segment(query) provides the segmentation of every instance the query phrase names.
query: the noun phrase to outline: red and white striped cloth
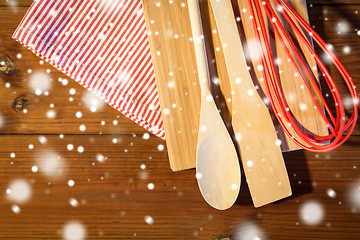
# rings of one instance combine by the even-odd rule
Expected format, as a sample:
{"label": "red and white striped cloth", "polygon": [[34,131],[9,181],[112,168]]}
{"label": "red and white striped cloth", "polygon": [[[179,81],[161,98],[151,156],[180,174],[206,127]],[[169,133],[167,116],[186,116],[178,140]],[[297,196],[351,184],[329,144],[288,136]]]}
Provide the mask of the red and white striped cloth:
{"label": "red and white striped cloth", "polygon": [[155,82],[155,77],[151,57],[144,15],[141,0],[35,0],[13,35],[14,39],[27,47],[37,55],[57,68],[103,99],[107,103],[140,125],[161,138],[165,138],[158,94]]}

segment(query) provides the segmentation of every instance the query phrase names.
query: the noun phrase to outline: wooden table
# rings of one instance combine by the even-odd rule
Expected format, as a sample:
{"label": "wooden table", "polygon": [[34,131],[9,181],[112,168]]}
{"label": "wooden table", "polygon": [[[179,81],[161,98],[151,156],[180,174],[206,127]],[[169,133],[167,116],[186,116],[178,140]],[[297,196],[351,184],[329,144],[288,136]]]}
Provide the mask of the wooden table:
{"label": "wooden table", "polygon": [[[30,5],[31,0],[0,0],[0,58],[8,64],[12,59],[16,65],[12,73],[0,73],[0,239],[61,239],[70,234],[75,239],[83,234],[88,239],[223,239],[232,233],[234,240],[241,232],[244,239],[360,239],[360,131],[359,126],[345,145],[331,152],[322,154],[300,151],[284,154],[293,190],[293,196],[274,204],[255,209],[252,205],[246,184],[242,184],[241,193],[236,204],[228,211],[218,211],[209,207],[202,198],[197,185],[194,170],[173,173],[170,169],[164,141],[152,135],[147,135],[146,131],[109,106],[98,106],[94,113],[90,109],[93,97],[79,85],[34,55],[10,38],[13,32]],[[308,2],[311,23],[327,42],[333,43],[334,49],[358,84],[360,76],[360,2],[356,0],[339,1],[321,0],[312,0]],[[29,85],[32,76],[41,73],[36,77],[52,84],[47,93],[36,95]],[[340,84],[339,77],[332,68],[333,73]],[[340,88],[344,93],[346,88],[342,84]],[[86,127],[85,131],[80,130],[81,124]]]}

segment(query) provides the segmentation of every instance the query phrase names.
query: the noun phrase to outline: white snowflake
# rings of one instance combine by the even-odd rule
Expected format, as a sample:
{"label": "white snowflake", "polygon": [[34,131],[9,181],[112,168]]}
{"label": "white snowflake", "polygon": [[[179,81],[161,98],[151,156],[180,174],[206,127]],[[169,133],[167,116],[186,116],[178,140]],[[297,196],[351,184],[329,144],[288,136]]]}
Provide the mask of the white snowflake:
{"label": "white snowflake", "polygon": [[322,206],[319,202],[314,200],[312,200],[305,202],[301,207],[300,212],[300,216],[303,222],[308,225],[315,225],[319,224],[322,220],[324,215],[324,211]]}
{"label": "white snowflake", "polygon": [[153,218],[150,216],[148,215],[144,217],[145,222],[150,225],[152,225],[154,222]]}
{"label": "white snowflake", "polygon": [[63,228],[63,239],[66,240],[82,240],[86,238],[86,230],[83,224],[77,221],[70,221],[72,222],[68,222]]}
{"label": "white snowflake", "polygon": [[17,203],[23,203],[29,200],[31,196],[32,192],[32,188],[28,181],[22,179],[18,179],[11,182],[6,191],[7,195],[7,198],[11,201]]}

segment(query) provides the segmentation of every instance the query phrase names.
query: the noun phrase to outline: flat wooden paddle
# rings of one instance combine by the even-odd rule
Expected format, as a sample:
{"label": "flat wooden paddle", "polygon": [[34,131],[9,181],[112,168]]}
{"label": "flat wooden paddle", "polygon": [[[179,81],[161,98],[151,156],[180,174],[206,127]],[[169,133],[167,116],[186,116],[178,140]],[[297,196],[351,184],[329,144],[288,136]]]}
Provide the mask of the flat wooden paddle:
{"label": "flat wooden paddle", "polygon": [[174,1],[142,0],[147,28],[149,32],[149,39],[152,58],[155,74],[156,84],[158,89],[166,140],[170,166],[173,171],[178,171],[188,169],[195,168],[196,164],[197,139],[200,117],[200,90],[194,44],[190,41],[192,34],[188,6],[178,1]]}
{"label": "flat wooden paddle", "polygon": [[224,56],[225,64],[228,76],[225,80],[229,79],[232,93],[231,101],[232,103],[232,123],[236,137],[240,146],[241,158],[243,165],[249,188],[253,201],[255,207],[259,207],[286,197],[291,195],[291,189],[286,169],[280,147],[280,143],[277,137],[273,123],[268,110],[258,94],[248,70],[240,38],[238,32],[232,7],[230,0],[209,0],[210,14],[214,22]]}
{"label": "flat wooden paddle", "polygon": [[241,176],[240,171],[240,166],[235,147],[228,131],[217,108],[209,88],[209,75],[204,48],[203,35],[201,24],[200,12],[198,0],[187,0],[193,38],[192,40],[195,50],[197,67],[201,91],[201,105],[200,120],[197,147],[196,168],[196,174],[201,192],[205,200],[213,207],[220,210],[224,210],[230,208],[237,199],[240,187]]}

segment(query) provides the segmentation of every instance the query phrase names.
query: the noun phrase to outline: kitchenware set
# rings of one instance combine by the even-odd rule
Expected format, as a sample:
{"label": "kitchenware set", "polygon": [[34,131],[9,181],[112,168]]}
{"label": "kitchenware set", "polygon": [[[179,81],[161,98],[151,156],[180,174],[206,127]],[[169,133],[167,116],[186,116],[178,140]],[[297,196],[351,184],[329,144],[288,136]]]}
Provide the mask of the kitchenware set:
{"label": "kitchenware set", "polygon": [[[99,96],[107,103],[159,137],[166,139],[170,167],[174,171],[196,168],[196,176],[201,194],[209,205],[220,210],[228,209],[236,202],[240,190],[242,173],[244,173],[255,208],[291,196],[291,188],[282,152],[303,149],[315,152],[331,151],[346,141],[354,129],[358,114],[357,90],[349,74],[333,52],[309,25],[305,2],[294,0],[190,0],[183,1],[135,0],[95,0],[77,1],[71,0],[57,1],[43,0],[34,2],[12,37],[36,54]],[[354,103],[350,118],[346,118],[344,105],[337,87],[325,65],[312,47],[314,40],[339,71],[345,82]],[[331,110],[320,89],[320,79],[328,85],[336,108]],[[224,99],[229,116],[226,120],[217,103],[219,99]],[[221,98],[210,90],[217,85],[222,94]]]}

